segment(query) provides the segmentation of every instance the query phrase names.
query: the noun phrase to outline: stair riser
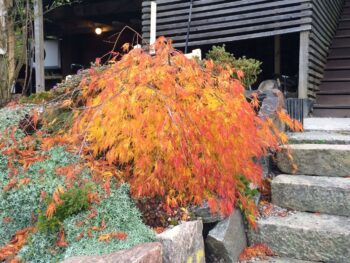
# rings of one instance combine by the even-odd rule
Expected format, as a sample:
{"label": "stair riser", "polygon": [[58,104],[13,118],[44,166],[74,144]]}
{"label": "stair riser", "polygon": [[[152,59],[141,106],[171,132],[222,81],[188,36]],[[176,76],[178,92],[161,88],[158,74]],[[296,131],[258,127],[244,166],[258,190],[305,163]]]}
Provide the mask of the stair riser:
{"label": "stair riser", "polygon": [[[350,180],[341,178],[316,178],[311,176],[301,176],[279,175],[272,183],[272,200],[275,205],[299,211],[312,212],[316,212],[334,215],[345,216],[350,216]],[[320,181],[315,182],[317,179]]]}
{"label": "stair riser", "polygon": [[326,104],[343,105],[350,105],[350,95],[317,95],[317,104]]}
{"label": "stair riser", "polygon": [[[348,263],[350,256],[350,233],[348,232],[343,233],[335,232],[335,233],[304,227],[301,221],[299,226],[291,225],[286,225],[270,222],[266,222],[258,221],[257,232],[251,233],[250,238],[252,243],[260,243],[265,244],[272,249],[273,252],[280,256],[319,262],[327,262]],[[329,223],[336,226],[345,222],[334,222],[330,221]]]}
{"label": "stair riser", "polygon": [[[346,59],[344,60],[329,60],[326,66],[326,70],[327,68],[344,67],[349,67],[350,69],[350,59]],[[350,47],[350,44],[349,45]]]}
{"label": "stair riser", "polygon": [[[329,56],[330,58],[335,57],[346,58],[350,56],[350,47],[348,48],[341,48],[331,49],[329,52]],[[350,35],[350,31],[349,29],[349,33]]]}
{"label": "stair riser", "polygon": [[277,166],[284,174],[293,174],[293,172],[297,174],[311,175],[335,177],[346,177],[350,176],[350,145],[342,145],[302,144],[300,145],[290,145],[292,155],[294,160],[293,161],[297,167],[297,171],[294,171],[292,163],[288,158],[288,150],[285,149],[277,154]]}
{"label": "stair riser", "polygon": [[329,70],[324,73],[324,78],[328,79],[331,78],[331,79],[338,78],[349,78],[350,76],[350,70]]}
{"label": "stair riser", "polygon": [[346,46],[346,47],[350,46],[350,37],[348,38],[335,38],[333,41],[331,45],[331,49],[336,48],[342,47]]}
{"label": "stair riser", "polygon": [[341,92],[345,92],[350,91],[350,82],[322,82],[320,87],[320,91],[328,91]]}
{"label": "stair riser", "polygon": [[336,36],[339,37],[348,35],[346,36],[349,36],[350,34],[350,29],[340,29],[342,30],[337,30]]}
{"label": "stair riser", "polygon": [[338,29],[339,27],[339,29],[346,28],[350,28],[350,21],[340,21]]}
{"label": "stair riser", "polygon": [[341,19],[350,19],[350,14],[345,14],[341,16]]}
{"label": "stair riser", "polygon": [[350,109],[328,109],[314,108],[313,111],[312,115],[315,117],[323,117],[340,118],[350,118]]}

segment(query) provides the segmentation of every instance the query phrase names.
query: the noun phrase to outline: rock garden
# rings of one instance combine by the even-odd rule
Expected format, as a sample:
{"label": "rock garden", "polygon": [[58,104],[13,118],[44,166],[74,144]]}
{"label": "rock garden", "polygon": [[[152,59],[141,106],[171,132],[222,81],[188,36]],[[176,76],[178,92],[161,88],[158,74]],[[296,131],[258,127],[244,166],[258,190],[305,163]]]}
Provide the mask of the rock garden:
{"label": "rock garden", "polygon": [[[279,145],[287,143],[287,136],[280,127],[286,125],[300,130],[300,125],[291,120],[285,112],[277,91],[264,92],[270,100],[262,101],[263,92],[255,93],[245,90],[255,81],[254,76],[259,73],[259,62],[238,60],[220,48],[213,49],[206,60],[187,59],[181,52],[174,49],[170,41],[160,37],[154,46],[155,54],[150,55],[149,51],[124,45],[122,54],[113,52],[107,60],[98,59],[91,68],[71,77],[51,91],[12,101],[0,109],[0,261],[11,262],[235,262],[272,256],[273,252],[263,244],[247,249],[246,229],[256,227],[256,219],[269,209],[268,202],[260,213],[257,207],[259,196],[270,195],[266,170],[269,155],[281,150]],[[274,213],[289,213],[283,210]]]}

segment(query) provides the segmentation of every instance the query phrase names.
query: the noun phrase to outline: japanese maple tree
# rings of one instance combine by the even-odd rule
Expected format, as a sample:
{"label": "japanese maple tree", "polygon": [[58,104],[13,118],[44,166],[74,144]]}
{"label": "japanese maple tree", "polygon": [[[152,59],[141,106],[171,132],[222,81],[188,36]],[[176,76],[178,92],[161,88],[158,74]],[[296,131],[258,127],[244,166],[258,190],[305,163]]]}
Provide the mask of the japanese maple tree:
{"label": "japanese maple tree", "polygon": [[[119,60],[103,70],[90,69],[90,76],[81,83],[84,106],[76,111],[72,136],[81,142],[85,153],[93,155],[95,159],[116,168],[121,179],[130,183],[132,193],[134,197],[161,197],[167,209],[192,204],[201,204],[204,200],[208,200],[212,212],[220,212],[226,215],[230,214],[237,203],[246,211],[246,217],[250,222],[254,222],[256,213],[254,202],[245,194],[246,182],[259,186],[262,180],[262,169],[257,160],[271,150],[277,150],[281,142],[286,143],[286,136],[275,128],[271,120],[262,120],[257,117],[254,107],[256,101],[248,103],[244,95],[244,89],[240,80],[231,78],[234,72],[239,76],[243,74],[228,66],[219,66],[208,60],[200,64],[195,60],[187,59],[182,53],[175,50],[170,41],[160,37],[154,47],[155,55],[141,49],[133,49]],[[287,122],[291,122],[286,115],[282,114]],[[106,177],[114,174],[109,172]]]}

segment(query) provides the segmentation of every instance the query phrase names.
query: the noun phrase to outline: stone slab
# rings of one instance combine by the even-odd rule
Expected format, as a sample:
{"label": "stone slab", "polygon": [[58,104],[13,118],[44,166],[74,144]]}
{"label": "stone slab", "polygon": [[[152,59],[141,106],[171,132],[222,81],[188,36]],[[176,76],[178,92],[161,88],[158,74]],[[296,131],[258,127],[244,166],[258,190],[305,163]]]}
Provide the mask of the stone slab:
{"label": "stone slab", "polygon": [[94,256],[83,256],[73,257],[66,260],[61,263],[163,263],[162,256],[162,244],[155,242],[153,243],[149,243],[141,244],[130,249],[124,250],[119,251],[108,255]]}
{"label": "stone slab", "polygon": [[318,131],[305,131],[307,132],[289,133],[287,134],[289,138],[289,143],[294,144],[298,143],[299,144],[350,144],[350,131],[342,132],[319,131]]}
{"label": "stone slab", "polygon": [[320,177],[300,175],[278,175],[272,182],[272,202],[278,206],[300,211],[306,211],[317,212],[335,215],[350,216],[350,178],[344,178]]}
{"label": "stone slab", "polygon": [[346,217],[301,212],[297,212],[286,217],[270,217],[258,220],[258,230],[250,232],[251,243],[263,243],[270,247],[274,253],[281,257],[293,258],[303,260],[329,262],[348,263],[350,258],[350,218]]}
{"label": "stone slab", "polygon": [[289,258],[285,258],[274,257],[264,260],[258,260],[245,262],[248,263],[316,263],[313,261],[308,261],[293,259]]}
{"label": "stone slab", "polygon": [[203,224],[201,220],[196,220],[198,221],[184,222],[179,225],[160,234],[156,236],[157,241],[161,243],[163,247],[163,263],[182,263],[186,262],[197,263],[205,263],[205,257],[204,242],[202,233],[203,229]]}
{"label": "stone slab", "polygon": [[[314,144],[291,144],[289,147],[297,168],[296,174],[313,175],[335,177],[346,177],[350,176],[350,145]],[[287,147],[282,147],[284,148],[281,152],[277,153],[277,166],[283,173],[292,174],[293,172],[291,161],[287,157]]]}
{"label": "stone slab", "polygon": [[304,121],[304,130],[307,131],[311,131],[309,130],[316,131],[314,130],[321,131],[350,131],[350,118],[305,118]]}
{"label": "stone slab", "polygon": [[214,262],[218,262],[222,261],[226,263],[233,263],[238,261],[240,255],[247,245],[247,239],[243,219],[241,212],[237,208],[232,215],[224,220],[218,223],[209,233],[206,239],[206,243],[208,251],[208,257]]}

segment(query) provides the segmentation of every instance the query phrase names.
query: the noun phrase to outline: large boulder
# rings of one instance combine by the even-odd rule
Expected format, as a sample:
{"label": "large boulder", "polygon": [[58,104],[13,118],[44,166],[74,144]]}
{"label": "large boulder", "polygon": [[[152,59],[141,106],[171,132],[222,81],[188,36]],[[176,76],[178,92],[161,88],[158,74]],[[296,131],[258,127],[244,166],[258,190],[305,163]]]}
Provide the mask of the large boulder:
{"label": "large boulder", "polygon": [[141,244],[130,249],[124,250],[119,251],[108,255],[94,256],[83,256],[73,257],[62,262],[65,263],[163,263],[162,256],[162,244],[155,242],[153,243],[149,243]]}
{"label": "large boulder", "polygon": [[237,208],[232,215],[224,220],[218,223],[209,233],[206,239],[206,243],[208,251],[208,258],[215,262],[223,262],[228,263],[233,262],[237,262],[241,253],[247,245],[247,241],[245,229],[243,219],[240,211]]}
{"label": "large boulder", "polygon": [[186,262],[199,263],[205,263],[205,259],[204,242],[202,234],[203,228],[203,224],[201,220],[196,220],[198,221],[184,222],[181,224],[158,235],[156,239],[163,245],[163,263],[182,263]]}

